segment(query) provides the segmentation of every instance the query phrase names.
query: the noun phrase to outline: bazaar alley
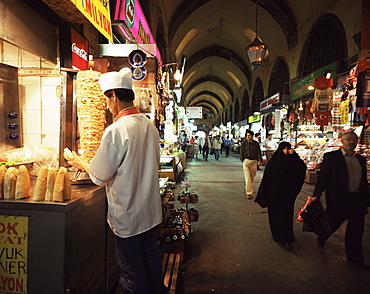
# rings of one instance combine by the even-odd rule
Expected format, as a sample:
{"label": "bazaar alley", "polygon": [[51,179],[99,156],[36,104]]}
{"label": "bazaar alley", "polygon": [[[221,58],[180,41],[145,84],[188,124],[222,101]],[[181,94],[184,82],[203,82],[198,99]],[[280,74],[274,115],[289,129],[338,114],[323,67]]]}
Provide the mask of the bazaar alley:
{"label": "bazaar alley", "polygon": [[[200,159],[188,159],[186,168],[182,176],[192,184],[191,190],[196,191],[199,197],[199,202],[193,205],[200,213],[199,221],[192,223],[192,233],[186,241],[184,259],[181,269],[183,274],[178,286],[178,293],[190,294],[221,293],[229,294],[244,293],[369,293],[370,285],[370,272],[347,265],[344,244],[344,224],[328,241],[323,249],[318,246],[315,233],[302,232],[302,223],[294,223],[294,229],[296,240],[293,244],[294,251],[290,252],[273,241],[269,228],[267,210],[262,208],[252,200],[247,199],[244,190],[244,179],[239,154],[233,153],[226,159],[224,152],[217,162],[212,155],[207,161]],[[296,201],[295,208],[295,216],[315,187],[305,183]],[[370,262],[370,242],[369,217],[367,216],[364,238],[364,249],[365,261]],[[254,187],[256,193],[262,177],[264,167],[257,171]],[[179,180],[177,191],[181,189]],[[176,206],[180,205],[177,200]]]}

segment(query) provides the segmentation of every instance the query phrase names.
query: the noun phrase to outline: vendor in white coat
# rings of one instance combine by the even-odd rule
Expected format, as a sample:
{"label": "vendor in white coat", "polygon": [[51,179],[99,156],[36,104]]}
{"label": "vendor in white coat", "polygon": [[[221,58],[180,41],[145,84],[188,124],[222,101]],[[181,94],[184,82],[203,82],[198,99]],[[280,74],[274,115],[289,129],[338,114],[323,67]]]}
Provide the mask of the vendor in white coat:
{"label": "vendor in white coat", "polygon": [[154,227],[162,222],[162,213],[158,174],[160,154],[159,149],[159,135],[153,123],[144,115],[140,114],[137,108],[133,106],[134,94],[132,87],[131,69],[124,68],[118,72],[111,72],[101,75],[99,83],[107,101],[107,107],[115,117],[113,124],[106,128],[100,146],[90,164],[86,163],[74,152],[74,161],[68,161],[71,165],[88,172],[92,181],[97,185],[106,186],[108,205],[108,213],[107,220],[116,238],[117,261],[119,268],[119,285],[124,293],[166,293],[167,289],[163,283],[161,260],[155,241]]}

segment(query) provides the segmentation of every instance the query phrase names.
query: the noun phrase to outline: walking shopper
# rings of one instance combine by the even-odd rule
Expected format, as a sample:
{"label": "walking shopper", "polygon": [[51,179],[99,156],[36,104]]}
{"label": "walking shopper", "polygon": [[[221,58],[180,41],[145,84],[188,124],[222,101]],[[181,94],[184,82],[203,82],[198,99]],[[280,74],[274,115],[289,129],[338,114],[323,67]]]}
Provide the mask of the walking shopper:
{"label": "walking shopper", "polygon": [[109,72],[102,75],[99,80],[102,91],[106,97],[108,109],[115,116],[115,120],[105,131],[100,146],[90,164],[86,163],[75,152],[73,160],[67,162],[77,168],[82,169],[89,173],[91,180],[97,185],[106,187],[108,206],[108,213],[107,220],[115,236],[116,246],[116,259],[119,269],[119,286],[124,293],[167,293],[167,289],[164,285],[162,272],[161,257],[156,245],[154,228],[162,221],[162,210],[158,179],[159,157],[159,135],[153,123],[144,115],[140,114],[137,108],[133,106],[134,94],[132,87],[132,73],[129,68],[125,68],[118,72]]}
{"label": "walking shopper", "polygon": [[270,228],[274,241],[284,246],[289,250],[293,249],[291,243],[295,241],[293,230],[294,208],[294,204],[303,184],[306,172],[306,165],[295,152],[291,147],[291,144],[287,142],[282,142],[266,166],[262,180],[255,200],[262,208],[267,207]]}
{"label": "walking shopper", "polygon": [[[342,137],[342,147],[338,150],[324,154],[324,158],[320,168],[319,178],[314,191],[313,196],[319,198],[324,190],[326,191],[326,209],[332,233],[336,231],[345,220],[348,220],[345,236],[345,245],[347,257],[347,261],[366,269],[370,269],[370,267],[364,263],[362,240],[364,229],[365,214],[370,203],[367,179],[366,162],[365,158],[355,152],[358,141],[358,136],[353,132],[347,132]],[[328,237],[319,235],[317,240],[320,247],[324,247],[326,241]]]}
{"label": "walking shopper", "polygon": [[203,156],[203,159],[207,161],[208,159],[209,150],[211,147],[212,146],[211,143],[210,139],[208,134],[207,133],[204,139],[204,143],[202,147],[203,153],[202,152]]}
{"label": "walking shopper", "polygon": [[221,148],[223,142],[220,136],[221,135],[217,135],[215,139],[213,141],[213,146],[215,154],[213,155],[215,155],[215,159],[218,161],[220,156]]}
{"label": "walking shopper", "polygon": [[188,140],[186,132],[184,135],[183,133],[183,137],[181,141],[181,148],[183,152],[186,152],[187,148]]}
{"label": "walking shopper", "polygon": [[248,200],[249,199],[253,199],[253,188],[252,184],[256,174],[257,167],[261,165],[262,159],[260,147],[259,143],[257,141],[253,140],[254,132],[250,130],[246,130],[246,140],[244,140],[240,148],[240,159],[243,164],[243,168],[245,179],[245,187]]}
{"label": "walking shopper", "polygon": [[233,140],[229,139],[229,137],[228,135],[224,141],[224,144],[226,157],[229,157],[230,152],[230,148],[233,142]]}
{"label": "walking shopper", "polygon": [[272,157],[274,153],[277,148],[277,144],[272,137],[272,134],[268,134],[268,135],[267,139],[265,139],[262,146],[267,149],[265,151],[266,157],[266,161],[268,162]]}
{"label": "walking shopper", "polygon": [[199,140],[198,136],[195,136],[195,139],[193,143],[193,159],[195,156],[196,160],[198,158],[199,144]]}

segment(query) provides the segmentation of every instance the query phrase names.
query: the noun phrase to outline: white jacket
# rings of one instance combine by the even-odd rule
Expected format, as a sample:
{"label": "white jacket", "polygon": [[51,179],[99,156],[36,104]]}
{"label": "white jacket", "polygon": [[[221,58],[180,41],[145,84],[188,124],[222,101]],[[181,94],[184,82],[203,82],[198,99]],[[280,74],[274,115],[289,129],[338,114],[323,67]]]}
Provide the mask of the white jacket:
{"label": "white jacket", "polygon": [[90,177],[95,184],[102,186],[106,184],[106,188],[108,204],[108,213],[107,220],[114,234],[122,238],[134,236],[149,230],[159,224],[162,220],[162,211],[159,187],[159,177],[158,173],[160,156],[159,149],[159,135],[154,125],[148,118],[141,114],[132,114],[121,118],[106,129],[99,148],[90,165]]}

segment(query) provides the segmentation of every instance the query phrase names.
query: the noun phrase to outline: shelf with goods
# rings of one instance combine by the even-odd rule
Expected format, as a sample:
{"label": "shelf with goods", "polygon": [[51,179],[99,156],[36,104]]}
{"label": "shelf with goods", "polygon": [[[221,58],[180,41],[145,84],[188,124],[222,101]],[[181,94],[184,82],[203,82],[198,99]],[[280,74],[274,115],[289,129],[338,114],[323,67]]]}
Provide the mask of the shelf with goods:
{"label": "shelf with goods", "polygon": [[169,153],[165,153],[161,155],[160,159],[160,163],[159,176],[162,178],[166,178],[167,176],[170,180],[175,181],[177,180],[179,174],[184,170],[186,162],[185,153],[180,152],[178,153],[171,154]]}
{"label": "shelf with goods", "polygon": [[189,187],[191,186],[187,180],[182,182],[183,191],[177,194],[177,199],[180,204],[186,203],[186,208],[181,207],[176,209],[174,204],[169,202],[175,201],[176,199],[174,190],[176,189],[176,183],[168,181],[165,188],[162,191],[163,222],[157,227],[156,234],[156,240],[160,253],[176,253],[181,255],[181,262],[184,257],[186,239],[190,236],[191,230],[191,222],[197,221],[199,217],[198,211],[193,208],[189,208],[189,203],[198,203],[198,194],[189,191]]}
{"label": "shelf with goods", "polygon": [[295,150],[302,160],[306,163],[307,167],[305,182],[309,184],[315,184],[318,179],[318,174],[320,166],[324,153],[335,150],[339,147],[340,142],[336,139],[333,138],[333,134],[331,126],[327,126],[321,129],[319,125],[299,125],[297,132],[297,145]]}
{"label": "shelf with goods", "polygon": [[299,126],[298,126],[296,143],[297,141],[297,147],[302,146],[321,146],[326,144],[328,140],[328,139],[332,137],[332,133],[327,132],[323,132],[320,130],[320,126],[314,125],[301,125]]}

